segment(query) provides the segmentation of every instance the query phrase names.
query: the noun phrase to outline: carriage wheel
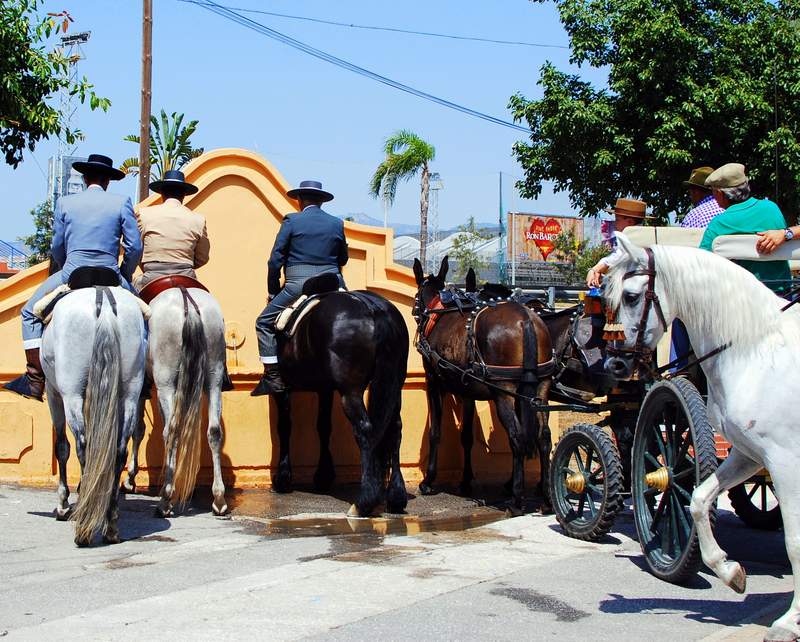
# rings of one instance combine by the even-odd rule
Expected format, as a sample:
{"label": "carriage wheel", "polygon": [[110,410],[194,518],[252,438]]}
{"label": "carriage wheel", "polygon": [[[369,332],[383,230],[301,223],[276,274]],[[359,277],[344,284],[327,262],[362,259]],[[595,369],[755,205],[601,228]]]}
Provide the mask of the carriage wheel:
{"label": "carriage wheel", "polygon": [[581,540],[596,541],[609,532],[616,516],[622,508],[623,477],[619,454],[613,441],[600,427],[589,424],[577,424],[564,433],[555,448],[550,469],[550,483],[554,512],[559,523],[568,536]]}
{"label": "carriage wheel", "polygon": [[781,512],[771,479],[765,474],[759,474],[747,481],[730,489],[728,493],[734,511],[745,524],[753,528],[764,530],[779,530],[782,526],[782,517]]}
{"label": "carriage wheel", "polygon": [[[632,458],[632,492],[634,515],[639,541],[649,568],[656,577],[669,582],[680,583],[696,573],[701,563],[698,540],[689,507],[693,489],[716,470],[717,462],[712,429],[707,422],[706,411],[702,398],[692,383],[680,376],[674,379],[657,382],[650,390],[643,401],[634,438]],[[717,513],[712,509],[712,524]]]}

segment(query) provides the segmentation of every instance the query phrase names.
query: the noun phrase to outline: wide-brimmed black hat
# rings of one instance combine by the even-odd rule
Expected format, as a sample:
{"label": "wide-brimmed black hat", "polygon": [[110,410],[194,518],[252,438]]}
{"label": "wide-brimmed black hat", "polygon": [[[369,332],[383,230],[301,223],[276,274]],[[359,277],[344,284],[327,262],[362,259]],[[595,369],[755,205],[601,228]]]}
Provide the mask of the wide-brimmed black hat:
{"label": "wide-brimmed black hat", "polygon": [[183,172],[176,170],[167,170],[164,174],[162,180],[151,182],[149,188],[153,191],[160,194],[164,188],[168,186],[181,188],[186,195],[196,193],[199,188],[190,183],[186,182]]}
{"label": "wide-brimmed black hat", "polygon": [[125,177],[125,173],[114,167],[112,159],[106,156],[98,154],[90,154],[87,161],[76,161],[71,166],[78,172],[82,174],[99,174],[108,176],[112,180],[120,180]]}
{"label": "wide-brimmed black hat", "polygon": [[297,199],[304,195],[309,195],[321,199],[322,202],[327,202],[333,200],[334,195],[322,189],[322,183],[317,181],[307,180],[301,182],[297,188],[287,191],[287,196],[294,199]]}

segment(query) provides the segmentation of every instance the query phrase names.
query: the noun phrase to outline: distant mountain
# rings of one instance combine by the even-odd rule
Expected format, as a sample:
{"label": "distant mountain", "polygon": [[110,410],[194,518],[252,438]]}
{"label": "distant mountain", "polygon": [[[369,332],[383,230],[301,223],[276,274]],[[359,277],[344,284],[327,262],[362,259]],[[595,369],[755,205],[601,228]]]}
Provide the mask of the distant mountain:
{"label": "distant mountain", "polygon": [[[383,227],[383,220],[372,217],[364,213],[351,213],[344,215],[336,215],[342,219],[350,219],[359,224],[369,225]],[[390,220],[389,225],[394,231],[396,236],[419,236],[419,224],[413,224],[393,223]],[[479,223],[476,224],[479,229],[488,229],[496,234],[498,228],[497,223]],[[457,227],[440,230],[440,236],[444,237],[457,231]]]}

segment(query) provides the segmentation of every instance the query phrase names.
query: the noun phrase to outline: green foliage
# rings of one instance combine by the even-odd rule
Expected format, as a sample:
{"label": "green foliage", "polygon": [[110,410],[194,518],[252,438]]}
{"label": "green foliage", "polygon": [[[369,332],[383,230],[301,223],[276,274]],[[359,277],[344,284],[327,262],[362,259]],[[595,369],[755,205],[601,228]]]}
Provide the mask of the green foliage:
{"label": "green foliage", "polygon": [[32,251],[28,259],[28,265],[32,266],[49,259],[52,241],[53,229],[53,219],[54,215],[52,203],[48,199],[29,212],[34,221],[35,232],[30,236],[19,238]]}
{"label": "green foliage", "polygon": [[458,227],[459,233],[453,240],[452,247],[448,255],[455,261],[457,266],[453,276],[463,279],[471,266],[477,273],[488,266],[488,261],[480,257],[477,251],[479,246],[492,237],[490,233],[485,232],[477,227],[473,216],[470,216],[466,224]]}
{"label": "green foliage", "polygon": [[557,191],[567,191],[572,204],[584,215],[592,215],[619,196],[632,195],[647,201],[662,222],[669,212],[685,213],[690,206],[682,184],[693,166],[716,166],[733,161],[745,163],[756,194],[776,198],[785,212],[795,213],[800,207],[800,138],[800,34],[798,26],[800,3],[790,0],[554,0],[571,43],[571,63],[608,70],[607,87],[598,87],[547,62],[540,70],[541,99],[529,100],[518,93],[509,100],[516,121],[526,121],[531,130],[530,140],[514,145],[514,154],[525,170],[525,178],[517,184],[523,197],[534,198],[541,193],[543,181],[553,181]]}
{"label": "green foliage", "polygon": [[66,32],[73,19],[66,11],[41,16],[37,12],[41,0],[1,0],[0,5],[0,147],[7,163],[15,168],[23,159],[24,149],[33,151],[38,142],[51,136],[62,136],[70,146],[83,137],[81,130],[66,128],[66,115],[48,103],[60,90],[77,97],[82,104],[88,100],[90,109],[108,111],[110,100],[97,96],[86,77],[71,83],[69,76],[70,61],[60,49],[48,50],[48,41],[57,34]]}
{"label": "green foliage", "polygon": [[424,168],[435,158],[435,148],[412,131],[404,130],[399,130],[387,138],[384,145],[385,158],[377,168],[370,182],[370,192],[373,197],[381,196],[387,200],[389,204],[393,204],[395,198],[398,181],[408,181]]}
{"label": "green foliage", "polygon": [[599,260],[610,253],[609,247],[603,245],[591,246],[587,240],[579,241],[572,230],[562,231],[553,241],[554,253],[560,262],[555,264],[557,269],[567,280],[569,284],[583,283],[590,268],[594,266]]}
{"label": "green foliage", "polygon": [[[160,111],[160,121],[155,115],[151,115],[150,136],[150,157],[152,180],[161,180],[165,172],[169,170],[179,170],[189,161],[201,155],[205,149],[192,147],[191,137],[195,132],[199,121],[193,120],[182,127],[184,114],[174,112],[168,116],[163,108]],[[131,157],[123,162],[120,168],[126,173],[138,174],[139,164],[139,157]],[[140,136],[132,134],[127,136],[123,140],[140,144]]]}

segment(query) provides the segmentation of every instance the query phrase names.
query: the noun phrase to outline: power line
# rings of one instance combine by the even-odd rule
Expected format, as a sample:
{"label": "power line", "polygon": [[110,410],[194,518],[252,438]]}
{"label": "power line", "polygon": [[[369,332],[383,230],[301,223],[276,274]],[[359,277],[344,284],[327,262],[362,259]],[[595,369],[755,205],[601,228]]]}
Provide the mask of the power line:
{"label": "power line", "polygon": [[[514,46],[520,46],[544,48],[569,49],[566,45],[549,44],[495,39],[480,37],[402,29],[398,28],[373,25],[365,25],[340,22],[306,16],[300,16],[247,8],[225,6],[225,8],[233,11],[271,16],[276,17],[356,29],[392,32],[397,33],[429,37],[435,37],[448,39]],[[212,4],[201,0],[178,0],[184,2],[201,5]]]}
{"label": "power line", "polygon": [[224,18],[321,60],[407,93],[474,117],[519,131],[529,133],[527,128],[478,111],[414,88],[376,73],[304,43],[278,31],[240,14],[211,0],[179,0],[193,4],[212,12]]}

